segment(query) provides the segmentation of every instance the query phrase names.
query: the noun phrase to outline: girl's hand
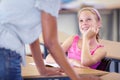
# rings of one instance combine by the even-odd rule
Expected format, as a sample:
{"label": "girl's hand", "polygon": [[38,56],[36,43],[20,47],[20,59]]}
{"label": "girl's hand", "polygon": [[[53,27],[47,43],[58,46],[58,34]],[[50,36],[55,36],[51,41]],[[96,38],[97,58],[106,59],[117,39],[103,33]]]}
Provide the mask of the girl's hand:
{"label": "girl's hand", "polygon": [[80,68],[87,68],[87,67],[75,61],[72,63],[72,66]]}
{"label": "girl's hand", "polygon": [[90,27],[83,35],[83,37],[89,40],[97,35],[97,34],[99,30],[98,28],[94,27]]}
{"label": "girl's hand", "polygon": [[69,63],[74,67],[85,68],[90,68],[86,66],[85,66],[80,63],[80,61],[72,59],[68,59]]}

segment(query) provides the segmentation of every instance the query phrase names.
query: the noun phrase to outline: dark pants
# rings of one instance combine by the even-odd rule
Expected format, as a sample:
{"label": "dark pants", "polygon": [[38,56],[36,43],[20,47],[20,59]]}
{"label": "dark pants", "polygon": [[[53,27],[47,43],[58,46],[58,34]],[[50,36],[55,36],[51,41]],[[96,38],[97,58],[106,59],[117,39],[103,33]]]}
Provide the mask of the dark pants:
{"label": "dark pants", "polygon": [[21,74],[21,63],[20,65],[21,61],[21,56],[17,53],[14,51],[12,51],[8,49],[0,48],[0,80],[23,80]]}

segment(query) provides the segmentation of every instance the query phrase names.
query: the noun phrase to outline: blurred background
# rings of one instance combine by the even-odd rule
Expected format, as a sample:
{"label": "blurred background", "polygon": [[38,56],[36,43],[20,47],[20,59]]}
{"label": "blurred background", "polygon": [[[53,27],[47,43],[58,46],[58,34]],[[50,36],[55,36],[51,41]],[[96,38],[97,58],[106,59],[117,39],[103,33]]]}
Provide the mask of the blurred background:
{"label": "blurred background", "polygon": [[81,8],[83,7],[90,6],[95,8],[98,9],[102,17],[102,26],[100,34],[100,36],[102,39],[106,39],[116,41],[120,41],[120,4],[119,0],[60,0],[62,1],[61,6],[60,14],[58,20],[58,24],[59,30],[65,32],[69,34],[76,34],[76,33],[80,34],[78,27],[77,15],[77,11]]}

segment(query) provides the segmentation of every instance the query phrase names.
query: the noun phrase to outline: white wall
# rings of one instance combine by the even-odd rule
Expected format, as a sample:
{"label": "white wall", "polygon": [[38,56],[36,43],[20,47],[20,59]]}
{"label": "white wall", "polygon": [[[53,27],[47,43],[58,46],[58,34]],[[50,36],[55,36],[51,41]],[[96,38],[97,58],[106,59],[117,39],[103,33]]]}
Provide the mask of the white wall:
{"label": "white wall", "polygon": [[64,14],[60,14],[58,18],[58,30],[62,31],[68,34],[73,34],[77,33],[78,24],[77,17],[76,13],[66,13]]}

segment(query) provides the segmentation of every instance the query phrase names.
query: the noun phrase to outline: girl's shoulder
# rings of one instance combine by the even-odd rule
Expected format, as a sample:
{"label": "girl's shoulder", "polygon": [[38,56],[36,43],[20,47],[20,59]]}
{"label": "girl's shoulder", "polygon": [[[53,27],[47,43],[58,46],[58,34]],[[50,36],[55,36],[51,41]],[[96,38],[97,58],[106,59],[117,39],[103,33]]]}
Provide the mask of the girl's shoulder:
{"label": "girl's shoulder", "polygon": [[77,34],[75,34],[74,37],[74,39],[79,39],[81,37]]}
{"label": "girl's shoulder", "polygon": [[77,34],[75,35],[74,36],[74,40],[81,41],[82,40],[80,36]]}
{"label": "girl's shoulder", "polygon": [[73,34],[75,35],[71,35],[67,40],[74,42],[74,41],[77,42],[82,39],[80,37],[78,34]]}
{"label": "girl's shoulder", "polygon": [[106,53],[106,49],[103,44],[98,44],[94,50],[97,51],[101,52],[102,53]]}

